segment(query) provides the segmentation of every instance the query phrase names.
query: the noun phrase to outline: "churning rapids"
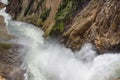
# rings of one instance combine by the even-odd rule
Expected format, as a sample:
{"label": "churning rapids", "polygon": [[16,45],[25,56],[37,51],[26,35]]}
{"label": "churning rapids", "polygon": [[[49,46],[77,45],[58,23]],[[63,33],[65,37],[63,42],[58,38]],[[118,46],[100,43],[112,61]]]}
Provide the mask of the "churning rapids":
{"label": "churning rapids", "polygon": [[98,56],[94,50],[93,51],[93,46],[90,44],[85,44],[79,52],[74,53],[69,49],[68,49],[63,46],[56,42],[58,41],[50,40],[46,41],[42,36],[43,35],[43,31],[39,29],[32,25],[20,22],[14,21],[8,21],[8,26],[7,26],[10,33],[11,34],[16,36],[20,38],[17,41],[17,43],[24,45],[24,47],[21,51],[25,56],[23,64],[23,68],[26,68],[27,72],[26,71],[25,76],[26,80],[114,80],[119,77],[120,77],[120,55],[118,54],[110,54],[110,53]]}
{"label": "churning rapids", "polygon": [[5,8],[0,11],[0,15],[3,15],[5,18],[5,20],[7,27],[9,33],[17,37],[17,40],[14,41],[24,46],[24,48],[20,49],[22,54],[25,56],[23,61],[22,68],[25,68],[26,70],[25,76],[25,80],[117,80],[117,78],[120,78],[120,54],[114,53],[109,53],[101,55],[97,55],[96,51],[94,51],[94,47],[90,44],[89,43],[84,45],[80,51],[76,52],[73,53],[70,49],[66,48],[62,45],[57,42],[58,41],[52,40],[46,40],[41,36],[45,33],[43,31],[36,27],[30,24],[25,23],[21,22],[15,21],[10,20],[10,16],[9,15],[5,13]]}

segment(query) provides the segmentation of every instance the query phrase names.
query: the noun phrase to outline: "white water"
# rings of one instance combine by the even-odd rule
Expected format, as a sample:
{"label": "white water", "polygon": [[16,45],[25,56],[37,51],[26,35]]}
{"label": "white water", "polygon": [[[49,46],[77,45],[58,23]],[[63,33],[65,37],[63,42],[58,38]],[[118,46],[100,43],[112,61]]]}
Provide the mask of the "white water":
{"label": "white water", "polygon": [[43,31],[39,29],[32,25],[20,22],[14,21],[9,21],[8,24],[8,28],[11,34],[13,34],[19,37],[18,41],[16,41],[20,44],[24,45],[24,50],[23,48],[21,52],[24,53],[25,57],[23,65],[23,67],[27,69],[27,71],[25,75],[26,79],[27,80],[114,80],[118,78],[120,78],[120,54],[115,54],[110,53],[102,55],[97,56],[95,51],[93,49],[94,47],[90,44],[85,44],[82,49],[78,52],[74,53],[69,49],[66,48],[55,41],[53,40],[47,41],[46,42],[42,36],[43,35]]}
{"label": "white water", "polygon": [[11,16],[4,11],[6,11],[6,7],[4,7],[4,8],[0,10],[0,16],[1,14],[4,18],[4,22],[6,23],[7,26],[9,20],[11,20]]}
{"label": "white water", "polygon": [[0,0],[0,2],[1,2],[7,5],[8,4],[8,0]]}
{"label": "white water", "polygon": [[10,19],[12,18],[7,14],[5,12],[5,8],[0,11],[0,15],[2,15],[5,17],[5,21],[10,34],[14,35],[17,37],[19,37],[14,41],[17,42],[19,44],[21,44],[25,47],[21,49],[21,53],[25,56],[24,59],[24,61],[22,67],[26,69],[27,70],[25,74],[25,80],[115,80],[118,78],[120,78],[120,54],[116,54],[108,53],[103,55],[99,55],[99,57],[93,49],[95,48],[90,44],[85,44],[79,52],[77,52],[73,53],[70,49],[65,48],[64,46],[59,44],[58,42],[53,40],[45,41],[43,37],[41,36],[44,34],[42,30],[39,29],[32,25],[16,21],[11,21]]}

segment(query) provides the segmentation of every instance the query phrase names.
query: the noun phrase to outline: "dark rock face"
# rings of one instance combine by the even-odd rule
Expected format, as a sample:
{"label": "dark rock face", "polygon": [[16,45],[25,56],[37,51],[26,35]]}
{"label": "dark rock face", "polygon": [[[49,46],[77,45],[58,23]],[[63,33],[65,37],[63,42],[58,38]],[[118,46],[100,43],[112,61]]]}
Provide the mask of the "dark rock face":
{"label": "dark rock face", "polygon": [[[13,15],[15,19],[16,18],[20,11],[21,7],[20,4],[21,6],[21,1],[23,0],[7,0],[10,2],[7,6],[7,8],[6,12],[10,11],[9,12],[12,17]],[[12,3],[11,4],[11,2],[12,2]]]}

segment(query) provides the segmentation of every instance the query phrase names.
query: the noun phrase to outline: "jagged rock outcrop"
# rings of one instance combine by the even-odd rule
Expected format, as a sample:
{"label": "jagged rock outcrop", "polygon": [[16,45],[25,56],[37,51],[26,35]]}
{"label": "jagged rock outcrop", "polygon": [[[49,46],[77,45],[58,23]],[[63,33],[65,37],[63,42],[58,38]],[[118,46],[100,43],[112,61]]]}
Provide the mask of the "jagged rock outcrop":
{"label": "jagged rock outcrop", "polygon": [[63,36],[65,37],[66,42],[65,42],[68,47],[75,49],[80,49],[81,46],[86,42],[92,42],[100,52],[103,52],[107,50],[112,48],[114,46],[118,46],[116,45],[120,44],[120,1],[118,0],[92,0],[84,10],[76,15],[76,16],[73,20],[70,28],[65,32],[64,32]]}
{"label": "jagged rock outcrop", "polygon": [[44,23],[44,28],[49,24],[50,26],[50,24],[52,25],[53,24],[55,20],[54,21],[54,17],[57,11],[57,9],[61,1],[62,0],[9,0],[10,2],[10,3],[7,8],[7,12],[8,12],[12,15],[13,19],[14,19],[27,22],[31,23],[37,26],[43,25]]}
{"label": "jagged rock outcrop", "polygon": [[71,20],[72,16],[76,14],[76,12],[82,8],[85,4],[87,4],[88,1],[91,1],[89,0],[80,0],[82,1],[74,0],[9,0],[10,3],[9,3],[7,7],[7,11],[11,16],[12,14],[13,19],[14,19],[26,22],[31,23],[37,26],[41,26],[42,28],[45,32],[45,36],[47,36],[54,32],[61,33],[64,31],[64,26],[68,24]]}
{"label": "jagged rock outcrop", "polygon": [[[45,36],[53,35],[62,36],[62,40],[68,48],[69,47],[73,49],[73,50],[80,49],[83,44],[87,42],[93,43],[96,47],[98,51],[103,52],[104,52],[110,49],[113,49],[114,47],[119,49],[120,40],[120,7],[120,1],[118,0],[23,0],[8,0],[10,1],[10,3],[7,7],[7,12],[11,14],[13,18],[14,19],[31,23],[37,26],[41,26],[42,28],[45,32]],[[88,1],[90,3],[87,5]],[[85,7],[84,9],[82,8]]]}

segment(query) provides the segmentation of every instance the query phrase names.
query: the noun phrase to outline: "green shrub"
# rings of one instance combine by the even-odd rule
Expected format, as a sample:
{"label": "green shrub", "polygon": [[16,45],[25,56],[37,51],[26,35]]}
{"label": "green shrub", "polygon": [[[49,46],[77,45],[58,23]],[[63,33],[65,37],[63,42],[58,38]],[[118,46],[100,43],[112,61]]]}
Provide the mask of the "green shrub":
{"label": "green shrub", "polygon": [[64,25],[63,21],[57,21],[57,22],[53,27],[50,33],[51,36],[55,36],[56,34],[56,36],[60,34],[64,31]]}
{"label": "green shrub", "polygon": [[40,16],[40,17],[44,23],[45,19],[46,20],[49,15],[51,9],[45,9]]}

